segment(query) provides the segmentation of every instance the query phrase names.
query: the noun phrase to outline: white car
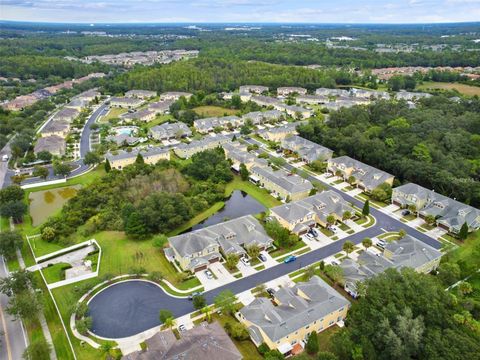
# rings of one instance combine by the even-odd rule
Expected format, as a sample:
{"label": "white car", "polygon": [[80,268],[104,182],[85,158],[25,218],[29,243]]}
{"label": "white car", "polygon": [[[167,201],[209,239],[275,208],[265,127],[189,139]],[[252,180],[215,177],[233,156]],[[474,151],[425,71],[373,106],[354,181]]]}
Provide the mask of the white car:
{"label": "white car", "polygon": [[249,266],[250,266],[250,260],[246,257],[242,257],[240,260],[244,265]]}
{"label": "white car", "polygon": [[329,228],[333,233],[337,233],[338,229],[336,226],[332,226]]}
{"label": "white car", "polygon": [[185,325],[184,324],[180,324],[178,328],[179,332],[183,332],[187,330]]}
{"label": "white car", "polygon": [[213,275],[211,271],[209,270],[205,270],[205,272],[204,272],[207,278],[209,279],[213,279],[214,276]]}

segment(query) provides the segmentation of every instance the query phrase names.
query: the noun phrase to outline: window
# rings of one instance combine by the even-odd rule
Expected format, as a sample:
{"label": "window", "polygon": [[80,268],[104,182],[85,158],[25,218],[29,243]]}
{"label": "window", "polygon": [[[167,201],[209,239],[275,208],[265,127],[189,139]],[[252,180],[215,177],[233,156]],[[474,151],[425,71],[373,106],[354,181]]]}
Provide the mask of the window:
{"label": "window", "polygon": [[308,325],[304,328],[307,330],[309,329],[310,325]]}

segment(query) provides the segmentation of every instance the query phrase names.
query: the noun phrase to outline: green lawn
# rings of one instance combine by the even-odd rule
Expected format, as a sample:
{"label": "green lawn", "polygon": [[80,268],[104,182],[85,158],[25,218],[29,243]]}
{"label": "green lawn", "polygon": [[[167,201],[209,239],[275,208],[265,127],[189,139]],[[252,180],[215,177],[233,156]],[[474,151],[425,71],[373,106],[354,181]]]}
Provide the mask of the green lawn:
{"label": "green lawn", "polygon": [[330,327],[323,331],[317,334],[317,335],[319,346],[320,351],[330,351],[332,350],[331,345],[331,339],[334,334],[340,330],[340,329],[337,325],[333,325],[335,326]]}
{"label": "green lawn", "polygon": [[223,108],[224,107],[214,106],[200,106],[192,109],[197,114],[202,117],[221,117],[227,115],[233,115],[238,114],[239,110]]}
{"label": "green lawn", "polygon": [[294,245],[288,248],[278,248],[269,253],[272,257],[277,257],[293,251],[299,250],[305,247],[307,247],[305,243],[301,240],[295,242]]}
{"label": "green lawn", "polygon": [[268,208],[274,207],[282,204],[281,202],[269,194],[267,190],[259,188],[259,187],[248,181],[242,181],[240,176],[234,176],[234,180],[226,185],[226,191],[225,189],[226,196],[230,196],[234,190],[240,190],[245,192],[251,196],[263,205]]}
{"label": "green lawn", "polygon": [[43,269],[42,270],[43,273],[48,284],[51,284],[65,279],[65,267],[70,267],[70,264],[66,263],[59,263],[47,267]]}
{"label": "green lawn", "polygon": [[147,122],[145,126],[148,130],[149,129],[157,125],[159,125],[170,120],[174,119],[172,115],[168,114],[164,114],[166,115],[157,115],[156,118],[151,121]]}
{"label": "green lawn", "polygon": [[125,113],[129,110],[122,108],[112,107],[106,115],[100,118],[100,122],[108,122],[110,119],[119,118],[120,115]]}
{"label": "green lawn", "polygon": [[457,83],[439,82],[423,82],[423,84],[418,85],[416,89],[423,90],[433,89],[446,90],[456,90],[460,93],[469,96],[473,96],[475,95],[480,96],[480,87]]}

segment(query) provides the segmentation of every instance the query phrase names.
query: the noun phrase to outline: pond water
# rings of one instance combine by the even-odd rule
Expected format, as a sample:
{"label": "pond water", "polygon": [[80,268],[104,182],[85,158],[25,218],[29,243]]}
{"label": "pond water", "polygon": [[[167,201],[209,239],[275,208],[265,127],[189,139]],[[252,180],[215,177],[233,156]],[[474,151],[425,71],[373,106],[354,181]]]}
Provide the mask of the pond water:
{"label": "pond water", "polygon": [[34,192],[30,193],[29,197],[30,207],[30,214],[32,218],[32,225],[37,226],[43,223],[50,216],[63,206],[69,199],[75,196],[77,192],[81,187],[80,185],[75,185],[61,188]]}
{"label": "pond water", "polygon": [[248,194],[239,190],[235,190],[225,202],[225,206],[219,211],[202,222],[192,227],[191,230],[195,230],[220,223],[224,221],[240,217],[245,215],[256,214],[260,213],[266,210],[264,206]]}

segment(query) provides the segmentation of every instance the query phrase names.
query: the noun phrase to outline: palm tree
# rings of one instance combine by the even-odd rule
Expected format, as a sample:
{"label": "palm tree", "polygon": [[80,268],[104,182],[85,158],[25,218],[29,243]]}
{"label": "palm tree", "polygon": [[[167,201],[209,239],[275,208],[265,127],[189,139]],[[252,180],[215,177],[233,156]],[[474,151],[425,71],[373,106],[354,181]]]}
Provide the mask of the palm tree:
{"label": "palm tree", "polygon": [[348,258],[349,253],[351,253],[354,249],[354,244],[350,241],[346,240],[342,247],[343,251],[345,251]]}
{"label": "palm tree", "polygon": [[101,352],[107,357],[111,355],[111,351],[113,350],[113,346],[112,343],[108,342],[104,342],[100,347]]}
{"label": "palm tree", "polygon": [[373,244],[371,239],[369,238],[364,238],[362,241],[362,245],[367,249],[373,245],[371,244]]}
{"label": "palm tree", "polygon": [[211,318],[210,307],[208,306],[206,306],[201,309],[202,314],[204,314],[206,319],[207,319],[207,322],[211,323]]}
{"label": "palm tree", "polygon": [[336,220],[334,215],[332,214],[331,214],[327,216],[326,220],[328,225],[332,225],[336,223],[335,222]]}
{"label": "palm tree", "polygon": [[174,318],[172,317],[167,317],[169,318],[165,319],[164,326],[169,329],[170,329],[175,326],[176,323]]}

